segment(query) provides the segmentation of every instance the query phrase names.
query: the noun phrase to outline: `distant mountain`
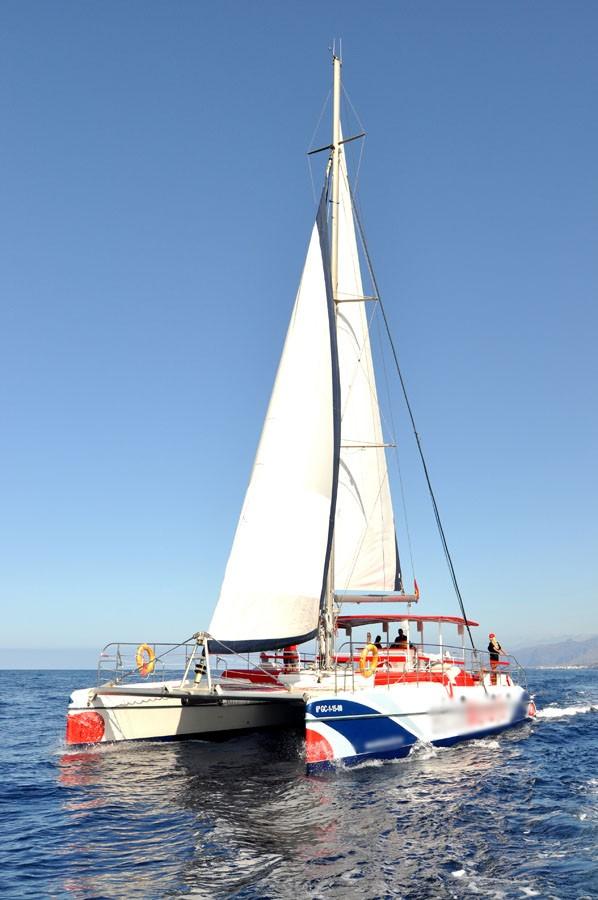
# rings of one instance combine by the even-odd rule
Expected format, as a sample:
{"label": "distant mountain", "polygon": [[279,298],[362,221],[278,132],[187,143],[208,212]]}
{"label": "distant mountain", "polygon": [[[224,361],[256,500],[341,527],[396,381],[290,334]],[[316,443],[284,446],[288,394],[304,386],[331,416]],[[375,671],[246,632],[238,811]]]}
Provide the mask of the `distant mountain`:
{"label": "distant mountain", "polygon": [[525,667],[546,666],[598,666],[598,635],[585,639],[574,639],[568,638],[557,642],[519,648],[515,650],[514,654],[519,662]]}

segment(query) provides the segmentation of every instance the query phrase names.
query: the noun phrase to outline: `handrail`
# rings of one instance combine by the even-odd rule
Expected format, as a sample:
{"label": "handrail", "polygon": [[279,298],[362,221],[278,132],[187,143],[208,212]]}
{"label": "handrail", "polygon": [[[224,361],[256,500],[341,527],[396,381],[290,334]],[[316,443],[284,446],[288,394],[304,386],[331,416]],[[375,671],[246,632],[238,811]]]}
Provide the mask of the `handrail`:
{"label": "handrail", "polygon": [[[106,682],[106,676],[111,675],[110,682],[122,680],[131,677],[143,677],[151,681],[164,680],[167,671],[176,672],[181,672],[185,670],[190,657],[193,653],[197,645],[190,642],[180,644],[145,641],[155,654],[154,668],[152,673],[148,676],[142,676],[134,660],[134,654],[141,643],[125,642],[111,642],[103,647],[100,653],[97,668],[97,684],[100,685]],[[165,656],[171,656],[172,665],[168,665]]]}
{"label": "handrail", "polygon": [[[407,647],[400,647],[387,644],[378,649],[378,665],[375,677],[376,686],[406,682],[418,684],[436,675],[443,679],[457,667],[460,674],[454,674],[451,680],[466,680],[471,677],[487,688],[499,682],[500,676],[507,676],[526,687],[527,683],[525,672],[514,656],[507,655],[495,662],[491,661],[489,652],[470,648],[459,645],[435,644],[426,642],[412,643]],[[362,641],[355,643],[344,641],[336,650],[335,661],[337,666],[354,672],[362,651],[370,642]]]}
{"label": "handrail", "polygon": [[[488,651],[476,650],[460,645],[433,644],[428,642],[412,643],[410,647],[393,646],[387,642],[378,652],[378,664],[373,681],[378,686],[396,684],[403,680],[418,684],[431,679],[427,677],[440,674],[443,678],[449,670],[453,670],[452,679],[465,679],[469,676],[480,682],[486,689],[501,680],[504,685],[506,675],[527,688],[527,675],[515,656],[506,653],[497,661],[491,661]],[[126,679],[142,677],[150,682],[163,682],[169,677],[184,677],[189,670],[189,662],[197,651],[198,642],[178,644],[147,642],[155,654],[154,671],[148,676],[142,676],[135,663],[135,653],[140,644],[131,642],[111,642],[102,649],[97,668],[97,684],[117,683]],[[369,642],[345,640],[337,647],[333,660],[334,690],[355,690],[360,655]],[[269,663],[263,671],[274,675],[285,672],[285,654],[276,652],[264,653],[255,661],[248,655],[239,655],[248,671],[259,671],[264,663]],[[225,676],[230,664],[228,658],[219,655],[211,656],[205,660],[216,680]],[[300,665],[298,671],[309,671],[318,667],[319,658],[317,654],[299,650]],[[408,678],[399,677],[401,672],[410,674]],[[356,687],[362,686],[363,682],[359,680]]]}

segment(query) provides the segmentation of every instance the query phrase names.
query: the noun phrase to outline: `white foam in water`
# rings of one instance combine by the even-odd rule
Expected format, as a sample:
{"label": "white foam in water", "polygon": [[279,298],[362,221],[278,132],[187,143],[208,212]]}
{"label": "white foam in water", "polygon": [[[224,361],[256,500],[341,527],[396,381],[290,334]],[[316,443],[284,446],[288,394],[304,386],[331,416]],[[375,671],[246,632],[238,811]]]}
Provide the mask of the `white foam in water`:
{"label": "white foam in water", "polygon": [[389,763],[395,763],[403,761],[399,759],[382,760],[380,759],[366,759],[366,760],[350,766],[345,765],[342,761],[335,761],[335,768],[340,771],[345,771],[349,773],[353,771],[369,768],[377,768]]}
{"label": "white foam in water", "polygon": [[413,746],[409,752],[409,756],[416,756],[420,759],[424,760],[436,757],[438,754],[438,748],[431,744],[421,740],[418,740]]}
{"label": "white foam in water", "polygon": [[572,716],[597,710],[598,706],[589,705],[587,706],[573,706],[560,708],[558,707],[549,707],[537,711],[537,718],[556,718]]}
{"label": "white foam in water", "polygon": [[493,749],[493,750],[502,748],[499,741],[493,738],[480,738],[475,743],[479,746],[488,749]]}

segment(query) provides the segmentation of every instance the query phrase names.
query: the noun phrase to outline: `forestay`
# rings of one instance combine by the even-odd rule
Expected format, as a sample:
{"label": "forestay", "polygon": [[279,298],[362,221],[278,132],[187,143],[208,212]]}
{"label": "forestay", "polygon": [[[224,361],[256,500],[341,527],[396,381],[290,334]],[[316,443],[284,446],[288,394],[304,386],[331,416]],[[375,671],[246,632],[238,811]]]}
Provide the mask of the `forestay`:
{"label": "forestay", "polygon": [[331,325],[333,320],[324,198],[311,237],[302,277],[250,479],[217,604],[208,631],[221,645],[218,649],[249,650],[274,647],[309,639],[316,633],[330,547],[339,438],[338,417],[335,431],[333,397],[338,391],[335,339]]}

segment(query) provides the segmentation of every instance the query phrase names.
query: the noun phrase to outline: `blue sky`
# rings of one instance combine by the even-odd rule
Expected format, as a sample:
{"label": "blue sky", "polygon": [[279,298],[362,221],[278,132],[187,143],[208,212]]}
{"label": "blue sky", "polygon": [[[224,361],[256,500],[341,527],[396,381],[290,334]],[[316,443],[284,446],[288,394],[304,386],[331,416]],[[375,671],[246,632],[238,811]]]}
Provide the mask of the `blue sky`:
{"label": "blue sky", "polygon": [[[0,243],[0,591],[3,647],[98,647],[111,640],[178,640],[207,625],[226,563],[315,213],[306,152],[330,86],[330,38],[343,36],[344,86],[368,133],[359,178],[360,201],[379,283],[400,355],[466,605],[470,614],[513,646],[529,639],[598,632],[597,416],[598,244],[597,5],[589,2],[260,3],[205,2],[3,3],[0,15]],[[402,424],[401,455],[422,612],[456,612],[425,492]],[[314,140],[328,140],[328,110]],[[320,183],[322,157],[313,162],[314,181]],[[402,553],[408,579],[412,573],[403,539]],[[359,128],[350,114],[345,129]]]}

